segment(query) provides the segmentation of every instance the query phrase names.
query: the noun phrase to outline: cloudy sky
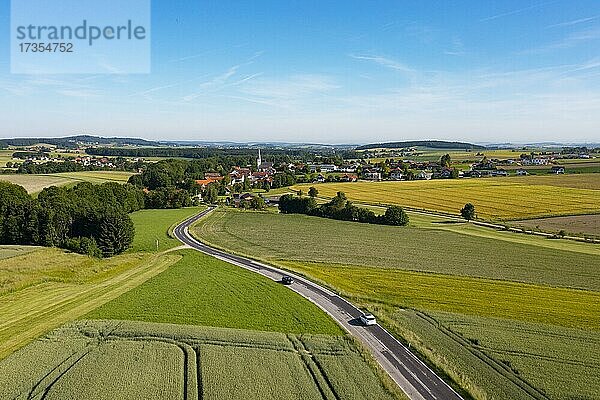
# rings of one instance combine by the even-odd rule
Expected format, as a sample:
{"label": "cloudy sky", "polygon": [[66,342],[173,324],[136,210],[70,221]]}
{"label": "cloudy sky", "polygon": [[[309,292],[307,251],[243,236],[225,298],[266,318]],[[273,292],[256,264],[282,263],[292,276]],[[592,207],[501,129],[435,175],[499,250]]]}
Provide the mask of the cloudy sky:
{"label": "cloudy sky", "polygon": [[[357,143],[418,139],[448,139],[481,142],[600,141],[600,2],[596,0],[552,1],[312,1],[249,1],[153,0],[151,29],[152,57],[150,74],[126,74],[106,63],[107,74],[11,74],[9,29],[0,38],[0,137],[59,136],[81,133],[167,139]],[[1,1],[0,24],[10,26],[11,11],[9,1]]]}

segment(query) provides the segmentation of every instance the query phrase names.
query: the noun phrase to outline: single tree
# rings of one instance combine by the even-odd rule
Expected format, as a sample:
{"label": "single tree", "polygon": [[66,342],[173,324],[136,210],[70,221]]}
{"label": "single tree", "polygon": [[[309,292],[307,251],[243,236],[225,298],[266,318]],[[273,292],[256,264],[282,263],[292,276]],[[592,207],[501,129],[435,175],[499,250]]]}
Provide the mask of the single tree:
{"label": "single tree", "polygon": [[446,154],[442,156],[440,160],[440,164],[442,168],[449,168],[451,163],[451,158],[450,154]]}
{"label": "single tree", "polygon": [[404,226],[408,225],[409,221],[409,217],[403,209],[402,207],[396,206],[391,206],[387,208],[387,209],[383,217],[383,222],[387,225],[400,226]]}
{"label": "single tree", "polygon": [[461,210],[461,215],[464,219],[468,220],[472,220],[476,217],[476,213],[474,205],[470,203],[467,203]]}
{"label": "single tree", "polygon": [[310,187],[308,193],[309,196],[315,198],[313,197],[317,197],[319,193],[317,188],[313,187]]}

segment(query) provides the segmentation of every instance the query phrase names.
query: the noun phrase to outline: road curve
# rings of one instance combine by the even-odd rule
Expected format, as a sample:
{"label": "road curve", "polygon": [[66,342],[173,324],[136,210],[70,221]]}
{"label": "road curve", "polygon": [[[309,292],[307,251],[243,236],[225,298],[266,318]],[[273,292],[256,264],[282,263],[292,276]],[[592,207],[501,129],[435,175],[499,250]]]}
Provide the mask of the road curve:
{"label": "road curve", "polygon": [[207,245],[198,241],[189,234],[189,227],[199,219],[213,211],[216,207],[211,207],[195,216],[190,218],[175,227],[173,231],[175,237],[185,244],[203,253],[278,281],[285,275],[294,276],[294,283],[288,287],[317,305],[326,312],[369,350],[381,366],[407,395],[412,400],[456,400],[463,398],[386,330],[379,325],[364,327],[356,322],[362,311],[341,297],[327,289],[301,277],[253,260],[225,252]]}

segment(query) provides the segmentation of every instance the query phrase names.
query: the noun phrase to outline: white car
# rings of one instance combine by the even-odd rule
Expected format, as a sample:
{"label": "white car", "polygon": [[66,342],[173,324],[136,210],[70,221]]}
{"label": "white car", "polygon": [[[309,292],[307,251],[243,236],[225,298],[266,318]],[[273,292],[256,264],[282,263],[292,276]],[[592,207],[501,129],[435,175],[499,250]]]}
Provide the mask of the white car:
{"label": "white car", "polygon": [[365,326],[370,326],[375,325],[377,324],[376,319],[372,314],[362,314],[359,318],[360,322]]}

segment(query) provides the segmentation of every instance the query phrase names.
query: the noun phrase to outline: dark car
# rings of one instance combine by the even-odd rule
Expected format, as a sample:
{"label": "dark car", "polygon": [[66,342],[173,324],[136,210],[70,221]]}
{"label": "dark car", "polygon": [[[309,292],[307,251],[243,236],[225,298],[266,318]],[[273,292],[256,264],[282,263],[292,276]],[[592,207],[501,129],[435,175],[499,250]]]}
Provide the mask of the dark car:
{"label": "dark car", "polygon": [[289,285],[293,283],[294,281],[294,279],[290,276],[285,275],[284,277],[283,275],[281,282],[285,285]]}

